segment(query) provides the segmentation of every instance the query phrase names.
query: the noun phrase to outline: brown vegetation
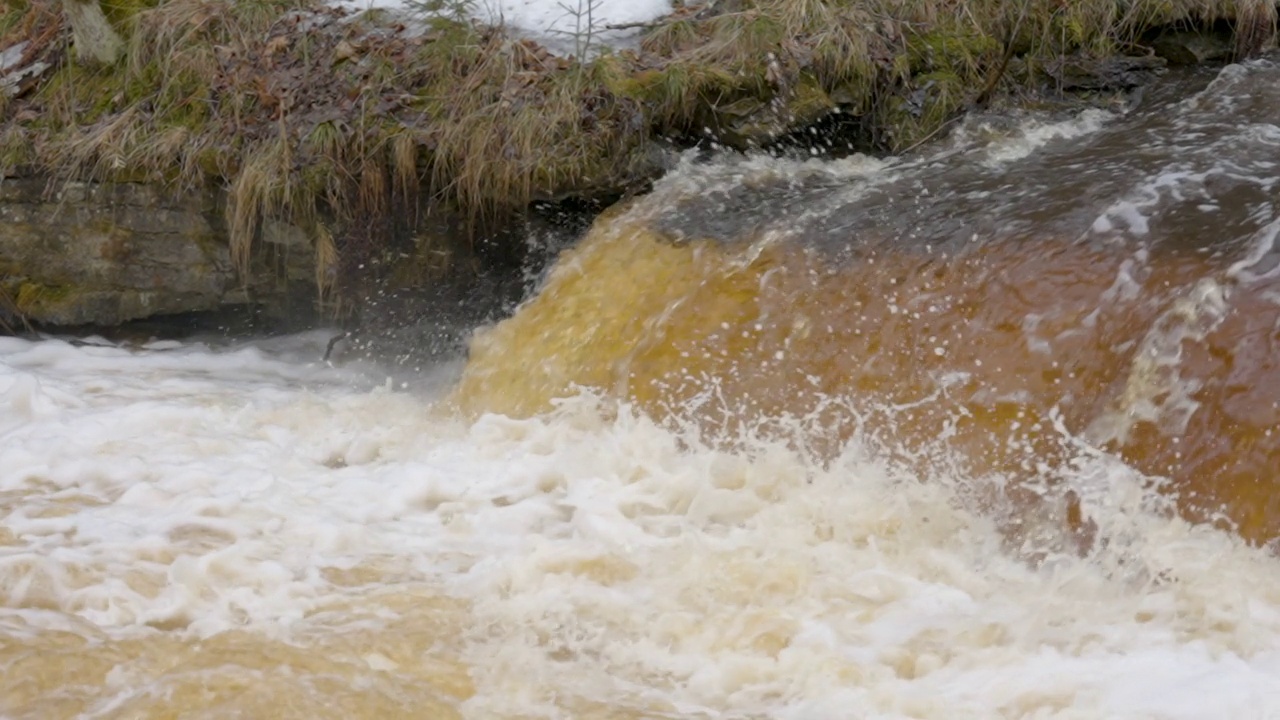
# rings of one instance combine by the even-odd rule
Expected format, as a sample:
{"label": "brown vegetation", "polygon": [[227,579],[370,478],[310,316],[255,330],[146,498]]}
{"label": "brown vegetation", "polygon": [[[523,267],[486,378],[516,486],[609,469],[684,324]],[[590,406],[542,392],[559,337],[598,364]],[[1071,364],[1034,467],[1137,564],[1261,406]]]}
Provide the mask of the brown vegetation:
{"label": "brown vegetation", "polygon": [[1099,58],[1121,53],[1146,54],[1142,38],[1156,27],[1235,22],[1238,54],[1253,54],[1275,35],[1275,5],[1261,0],[731,0],[684,7],[644,31],[639,49],[599,53],[590,60],[556,57],[537,44],[464,19],[461,6],[410,20],[373,11],[355,15],[309,0],[125,0],[104,7],[127,42],[125,57],[110,68],[68,62],[69,30],[52,0],[7,0],[0,22],[0,50],[24,42],[23,63],[45,61],[52,69],[0,98],[0,171],[23,169],[59,178],[134,180],[165,183],[180,189],[214,183],[228,187],[227,223],[238,263],[245,264],[263,218],[285,218],[306,229],[320,247],[322,287],[351,274],[382,249],[377,234],[393,226],[412,228],[426,205],[477,219],[521,211],[533,199],[621,192],[654,173],[651,142],[658,137],[689,144],[711,135],[732,146],[759,146],[835,112],[853,121],[861,149],[902,150],[929,138],[966,107],[999,91],[1055,90],[1052,67],[1064,57]]}
{"label": "brown vegetation", "polygon": [[19,310],[14,300],[5,287],[0,286],[0,334],[16,335],[20,329],[30,332],[31,328],[26,322],[23,315]]}

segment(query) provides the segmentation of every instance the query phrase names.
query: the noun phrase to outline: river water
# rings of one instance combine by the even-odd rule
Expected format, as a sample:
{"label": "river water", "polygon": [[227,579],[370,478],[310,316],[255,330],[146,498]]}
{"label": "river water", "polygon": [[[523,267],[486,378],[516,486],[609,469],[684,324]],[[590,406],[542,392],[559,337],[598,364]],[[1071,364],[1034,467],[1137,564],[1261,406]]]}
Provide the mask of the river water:
{"label": "river water", "polygon": [[391,371],[370,362],[319,363],[328,335],[129,344],[0,338],[0,715],[15,718],[995,718],[1280,718],[1280,512],[1277,508],[1280,297],[1276,182],[1280,174],[1280,67],[1261,61],[1170,80],[1132,112],[970,120],[945,147],[913,160],[690,159],[646,196],[607,214],[511,319],[479,332],[467,359]]}

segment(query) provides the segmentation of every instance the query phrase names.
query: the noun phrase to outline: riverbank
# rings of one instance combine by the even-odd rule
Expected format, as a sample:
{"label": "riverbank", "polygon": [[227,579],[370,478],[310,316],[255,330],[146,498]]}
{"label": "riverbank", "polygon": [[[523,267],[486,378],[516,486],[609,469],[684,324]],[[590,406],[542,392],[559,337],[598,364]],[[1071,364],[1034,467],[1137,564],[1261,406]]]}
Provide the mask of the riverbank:
{"label": "riverbank", "polygon": [[[5,176],[97,183],[145,183],[182,195],[216,190],[211,232],[227,244],[227,257],[244,281],[272,223],[285,223],[309,245],[317,297],[351,293],[394,274],[396,286],[413,288],[467,268],[520,263],[520,234],[499,232],[535,204],[568,200],[591,209],[644,190],[682,148],[704,147],[838,155],[853,152],[903,153],[939,135],[967,109],[1068,103],[1110,103],[1157,74],[1166,61],[1213,62],[1248,56],[1273,42],[1276,9],[1274,3],[1227,1],[956,3],[725,1],[688,5],[639,29],[632,48],[594,46],[591,26],[574,38],[581,58],[556,55],[538,43],[468,17],[465,3],[405,15],[374,10],[359,13],[306,0],[243,2],[172,0],[113,4],[105,10],[122,48],[111,64],[78,58],[65,13],[49,2],[11,3],[0,24],[5,90],[0,138],[0,168]],[[25,316],[22,287],[39,286],[25,297],[65,297],[76,288],[0,256],[12,305]],[[1196,29],[1205,43],[1163,42],[1173,28]]]}

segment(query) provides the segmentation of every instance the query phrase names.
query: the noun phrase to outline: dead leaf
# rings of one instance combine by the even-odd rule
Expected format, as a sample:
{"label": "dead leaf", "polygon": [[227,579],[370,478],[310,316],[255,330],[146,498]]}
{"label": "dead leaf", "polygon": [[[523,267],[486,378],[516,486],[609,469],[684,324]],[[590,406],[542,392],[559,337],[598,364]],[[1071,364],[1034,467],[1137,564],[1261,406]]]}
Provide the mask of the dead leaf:
{"label": "dead leaf", "polygon": [[280,53],[288,48],[290,41],[288,36],[277,36],[269,40],[266,45],[266,55],[270,57]]}
{"label": "dead leaf", "polygon": [[347,40],[342,40],[337,45],[334,52],[333,65],[345,60],[356,58],[358,52],[355,46]]}

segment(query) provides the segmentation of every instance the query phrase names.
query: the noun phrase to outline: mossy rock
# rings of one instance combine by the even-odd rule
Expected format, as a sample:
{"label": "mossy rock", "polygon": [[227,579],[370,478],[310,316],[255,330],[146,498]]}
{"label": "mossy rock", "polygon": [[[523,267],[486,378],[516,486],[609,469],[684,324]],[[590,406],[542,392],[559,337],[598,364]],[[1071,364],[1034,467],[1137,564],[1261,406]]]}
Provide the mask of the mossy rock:
{"label": "mossy rock", "polygon": [[[57,326],[98,325],[115,325],[132,320],[154,316],[176,314],[198,305],[201,299],[193,295],[171,294],[132,289],[98,288],[44,284],[28,281],[21,284],[14,299],[14,308],[25,319],[34,323]],[[205,310],[216,309],[212,307],[200,307]]]}
{"label": "mossy rock", "polygon": [[909,38],[907,45],[908,74],[913,75],[942,71],[979,77],[983,74],[983,69],[993,63],[1005,49],[1000,41],[989,35],[972,32],[936,32]]}
{"label": "mossy rock", "polygon": [[47,285],[29,281],[21,283],[13,300],[18,311],[28,317],[46,319],[56,323],[58,318],[74,316],[78,314],[75,310],[76,292],[71,286],[61,285]]}
{"label": "mossy rock", "polygon": [[796,86],[784,94],[765,100],[747,96],[734,105],[717,107],[721,130],[719,134],[720,140],[730,146],[741,149],[764,146],[794,128],[810,126],[839,107],[812,76],[805,75]]}
{"label": "mossy rock", "polygon": [[970,86],[953,73],[938,71],[917,77],[918,86],[910,91],[891,98],[882,106],[876,120],[887,143],[894,151],[901,151],[914,147],[938,134],[945,124],[959,113],[968,99],[967,92]]}
{"label": "mossy rock", "polygon": [[1156,56],[1164,59],[1172,66],[1185,66],[1217,61],[1224,61],[1230,58],[1233,52],[1232,39],[1228,33],[1210,31],[1182,31],[1170,30],[1162,33],[1152,41],[1151,46]]}

